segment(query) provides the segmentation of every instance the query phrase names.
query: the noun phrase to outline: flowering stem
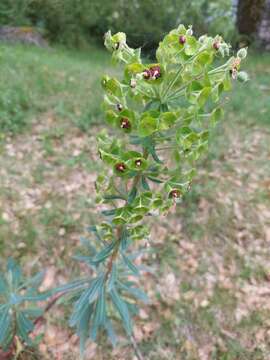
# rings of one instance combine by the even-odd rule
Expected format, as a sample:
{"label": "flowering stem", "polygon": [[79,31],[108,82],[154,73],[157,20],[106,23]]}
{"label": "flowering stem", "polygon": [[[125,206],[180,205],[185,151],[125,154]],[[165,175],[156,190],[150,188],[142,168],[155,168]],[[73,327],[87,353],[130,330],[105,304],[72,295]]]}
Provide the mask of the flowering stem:
{"label": "flowering stem", "polygon": [[193,78],[193,79],[189,81],[184,85],[177,90],[170,94],[171,95],[167,98],[171,100],[172,100],[176,98],[177,96],[178,98],[179,93],[186,89],[188,85],[190,85],[193,81],[201,79],[204,75],[205,74],[202,74],[198,75],[199,76]]}
{"label": "flowering stem", "polygon": [[[123,226],[121,225],[116,228],[116,238],[117,238],[115,247],[110,258],[108,263],[107,268],[105,275],[105,282],[107,281],[112,270],[114,261],[115,261],[118,255],[119,249],[121,242],[122,234],[123,230]],[[134,178],[132,187],[136,187],[141,179],[142,175],[143,174],[139,173]],[[143,148],[143,156],[146,160],[149,154],[147,149]],[[128,202],[127,198],[126,200],[125,198],[126,203]]]}
{"label": "flowering stem", "polygon": [[162,96],[163,96],[165,100],[166,98],[166,97],[170,90],[174,85],[177,81],[182,72],[183,68],[183,67],[182,63],[176,74],[174,78],[170,83],[167,88],[164,92]]}
{"label": "flowering stem", "polygon": [[163,92],[163,96],[166,100],[167,99],[166,97],[169,92],[173,86],[174,86],[182,72],[185,67],[189,64],[200,54],[204,51],[205,51],[205,48],[203,48],[200,50],[189,59],[185,64],[181,65],[176,74],[174,78],[168,86],[164,93]]}

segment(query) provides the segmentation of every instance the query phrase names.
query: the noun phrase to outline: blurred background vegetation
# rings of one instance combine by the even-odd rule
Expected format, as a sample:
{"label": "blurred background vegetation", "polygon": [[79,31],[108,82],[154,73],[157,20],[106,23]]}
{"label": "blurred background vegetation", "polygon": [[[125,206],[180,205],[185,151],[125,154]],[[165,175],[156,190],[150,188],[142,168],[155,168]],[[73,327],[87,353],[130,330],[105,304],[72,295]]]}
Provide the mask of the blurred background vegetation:
{"label": "blurred background vegetation", "polygon": [[256,33],[258,24],[269,0],[159,0],[136,0],[132,1],[118,0],[112,1],[86,0],[1,0],[0,7],[0,25],[33,26],[41,29],[50,41],[77,47],[85,47],[91,40],[101,42],[104,32],[110,29],[114,31],[123,31],[127,33],[131,46],[142,46],[147,50],[152,50],[167,31],[180,23],[193,24],[196,34],[208,33],[213,34],[219,33],[234,44],[238,42],[244,34],[247,40]]}
{"label": "blurred background vegetation", "polygon": [[[103,35],[110,28],[112,32],[121,31],[127,32],[128,42],[132,47],[142,47],[145,57],[154,57],[154,50],[165,33],[182,22],[186,25],[192,24],[196,35],[207,33],[214,35],[221,34],[232,46],[233,51],[242,46],[251,45],[255,52],[259,48],[267,50],[270,46],[270,0],[135,0],[129,1],[119,0],[0,0],[0,42],[6,39],[2,29],[19,29],[14,35],[21,39],[39,31],[52,47],[42,55],[36,50],[13,49],[5,48],[0,56],[2,81],[0,85],[0,129],[14,132],[24,127],[37,111],[42,113],[52,107],[60,115],[70,118],[82,129],[86,130],[100,118],[100,108],[101,92],[98,86],[94,85],[104,70],[103,62],[107,58],[103,48]],[[94,72],[90,75],[91,83],[95,89],[96,98],[92,100],[84,89],[85,85],[80,77],[84,69],[88,68],[87,60],[91,62]],[[85,58],[86,62],[79,71],[71,57]],[[63,75],[64,70],[73,75],[68,77]],[[76,109],[79,100],[80,110]],[[56,73],[63,69],[62,75]],[[64,69],[62,65],[63,60],[66,65]]]}

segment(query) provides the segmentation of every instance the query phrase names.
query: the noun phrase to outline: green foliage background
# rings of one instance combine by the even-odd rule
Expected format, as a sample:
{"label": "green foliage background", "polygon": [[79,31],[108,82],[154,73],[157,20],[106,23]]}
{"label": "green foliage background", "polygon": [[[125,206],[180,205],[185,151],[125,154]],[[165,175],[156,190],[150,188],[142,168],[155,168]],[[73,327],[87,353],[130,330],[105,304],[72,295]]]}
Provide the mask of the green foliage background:
{"label": "green foliage background", "polygon": [[149,50],[153,49],[168,30],[180,23],[194,24],[195,32],[199,34],[205,33],[214,34],[218,33],[233,41],[235,36],[233,9],[231,0],[161,0],[157,1],[151,0],[136,0],[129,1],[117,0],[113,1],[85,0],[1,0],[0,9],[0,24],[27,25],[37,26],[44,30],[49,40],[66,44],[70,46],[83,47],[96,38],[100,42],[103,35],[109,28],[113,32],[122,31],[126,33],[131,46],[135,47],[143,44],[144,49]]}

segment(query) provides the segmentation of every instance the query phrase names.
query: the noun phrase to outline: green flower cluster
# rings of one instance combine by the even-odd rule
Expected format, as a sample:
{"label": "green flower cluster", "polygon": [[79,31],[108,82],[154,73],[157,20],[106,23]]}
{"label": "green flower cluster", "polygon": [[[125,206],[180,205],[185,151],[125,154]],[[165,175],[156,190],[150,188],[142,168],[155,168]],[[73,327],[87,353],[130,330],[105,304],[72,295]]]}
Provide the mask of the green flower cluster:
{"label": "green flower cluster", "polygon": [[[113,35],[109,32],[105,35],[105,45],[112,54],[113,59],[124,64],[124,72],[122,81],[105,75],[101,82],[105,92],[104,105],[106,120],[117,132],[109,133],[103,132],[99,137],[99,154],[104,163],[112,169],[110,173],[107,169],[98,176],[96,187],[98,194],[98,201],[104,203],[113,202],[113,209],[105,212],[110,218],[111,226],[124,225],[134,230],[147,214],[164,213],[188,191],[195,173],[195,162],[207,150],[210,131],[222,116],[223,112],[220,100],[222,93],[231,89],[231,84],[234,79],[247,80],[247,74],[239,71],[241,60],[246,57],[246,49],[241,49],[235,57],[231,57],[226,61],[222,60],[230,54],[230,46],[219,35],[214,38],[204,35],[198,39],[193,35],[192,28],[181,25],[176,29],[171,31],[159,45],[156,54],[157,63],[145,64],[141,61],[140,49],[133,50],[127,44],[124,32]],[[216,61],[219,65],[215,66]]]}

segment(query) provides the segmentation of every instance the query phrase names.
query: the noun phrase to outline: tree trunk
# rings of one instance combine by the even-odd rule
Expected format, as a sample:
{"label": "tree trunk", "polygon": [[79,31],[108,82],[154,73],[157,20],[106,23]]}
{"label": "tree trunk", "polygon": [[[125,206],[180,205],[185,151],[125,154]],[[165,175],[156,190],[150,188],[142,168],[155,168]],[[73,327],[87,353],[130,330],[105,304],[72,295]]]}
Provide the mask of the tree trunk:
{"label": "tree trunk", "polygon": [[266,49],[270,49],[270,0],[238,0],[237,9],[237,27],[240,35],[250,42],[253,38],[254,39],[258,40],[260,44],[264,46]]}
{"label": "tree trunk", "polygon": [[257,34],[258,38],[260,41],[262,45],[266,50],[270,50],[270,0],[265,0],[264,10],[261,17],[261,20],[258,27]]}

